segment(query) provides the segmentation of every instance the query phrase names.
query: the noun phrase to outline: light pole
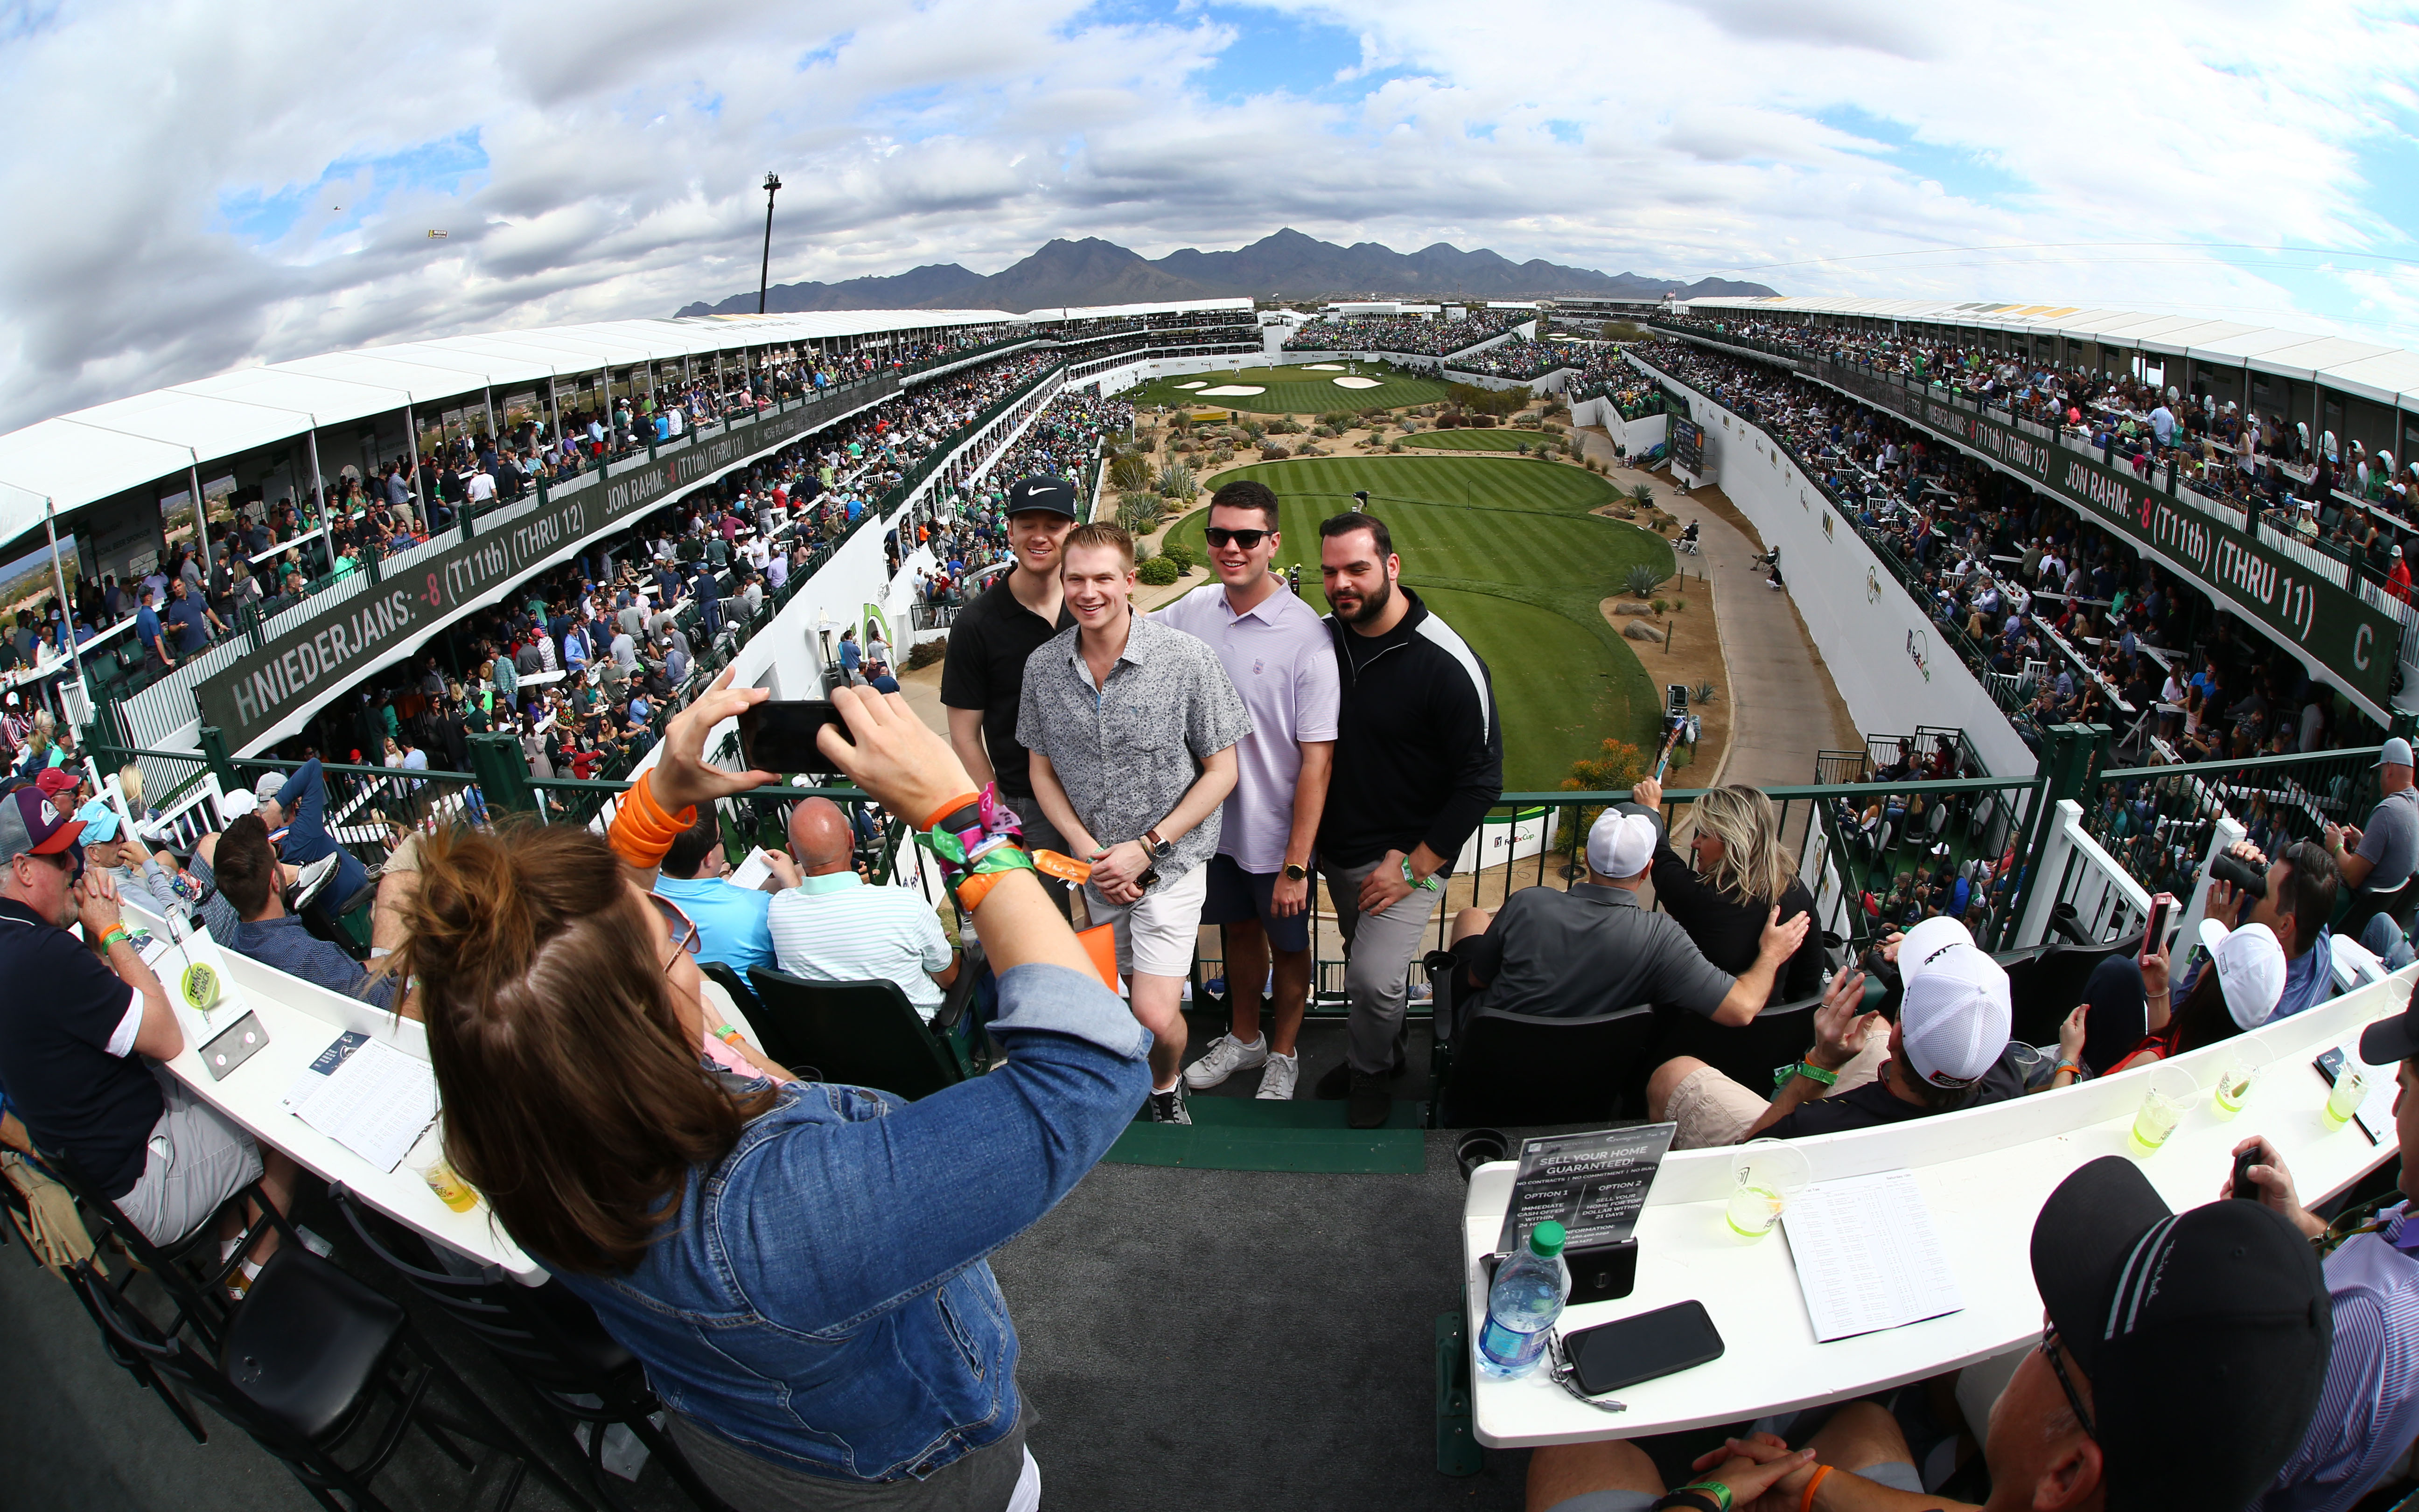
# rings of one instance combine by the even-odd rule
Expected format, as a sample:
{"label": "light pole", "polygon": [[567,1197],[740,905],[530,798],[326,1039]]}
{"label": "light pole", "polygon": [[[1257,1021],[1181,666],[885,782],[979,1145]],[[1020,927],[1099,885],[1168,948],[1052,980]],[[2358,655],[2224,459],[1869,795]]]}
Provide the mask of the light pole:
{"label": "light pole", "polygon": [[782,185],[777,173],[767,172],[763,186],[767,195],[767,208],[763,264],[760,273],[760,291],[758,314],[764,315],[769,279],[769,255],[775,195]]}

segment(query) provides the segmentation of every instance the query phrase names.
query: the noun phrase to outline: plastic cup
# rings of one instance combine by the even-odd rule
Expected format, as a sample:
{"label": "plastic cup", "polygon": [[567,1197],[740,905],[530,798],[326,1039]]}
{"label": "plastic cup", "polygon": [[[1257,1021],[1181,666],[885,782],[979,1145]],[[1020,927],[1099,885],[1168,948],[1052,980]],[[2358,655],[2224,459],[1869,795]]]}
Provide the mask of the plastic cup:
{"label": "plastic cup", "polygon": [[1762,1138],[1739,1146],[1732,1163],[1733,1187],[1725,1205],[1725,1227],[1734,1240],[1750,1243],[1769,1234],[1778,1225],[1789,1200],[1803,1190],[1810,1178],[1810,1166],[1805,1155],[1792,1145],[1777,1139]]}
{"label": "plastic cup", "polygon": [[476,1207],[480,1199],[477,1191],[458,1175],[440,1152],[415,1164],[413,1167],[433,1193],[451,1210],[458,1213],[467,1213]]}
{"label": "plastic cup", "polygon": [[2265,1073],[2273,1058],[2269,1053],[2255,1041],[2239,1041],[2216,1072],[2212,1086],[2212,1107],[2221,1120],[2229,1120],[2240,1113]]}
{"label": "plastic cup", "polygon": [[2199,1089],[2197,1082],[2190,1073],[2171,1066],[2153,1071],[2129,1133],[2130,1141],[2138,1154],[2153,1154],[2166,1143]]}
{"label": "plastic cup", "polygon": [[2325,1106],[2325,1115],[2330,1127],[2339,1127],[2352,1118],[2365,1100],[2367,1092],[2367,1082],[2363,1072],[2348,1065],[2338,1075],[2330,1091]]}

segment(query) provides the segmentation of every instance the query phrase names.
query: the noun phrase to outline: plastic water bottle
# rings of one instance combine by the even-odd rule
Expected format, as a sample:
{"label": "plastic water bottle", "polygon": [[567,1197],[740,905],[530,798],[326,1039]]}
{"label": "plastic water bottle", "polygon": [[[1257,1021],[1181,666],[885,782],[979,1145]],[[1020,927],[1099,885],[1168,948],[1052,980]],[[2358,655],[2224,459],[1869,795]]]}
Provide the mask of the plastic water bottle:
{"label": "plastic water bottle", "polygon": [[1530,1233],[1527,1250],[1501,1264],[1489,1290],[1487,1314],[1479,1337],[1478,1363],[1483,1374],[1501,1379],[1523,1376],[1534,1370],[1544,1354],[1553,1326],[1563,1311],[1570,1290],[1570,1276],[1562,1253],[1567,1236],[1562,1224],[1551,1220],[1538,1224]]}

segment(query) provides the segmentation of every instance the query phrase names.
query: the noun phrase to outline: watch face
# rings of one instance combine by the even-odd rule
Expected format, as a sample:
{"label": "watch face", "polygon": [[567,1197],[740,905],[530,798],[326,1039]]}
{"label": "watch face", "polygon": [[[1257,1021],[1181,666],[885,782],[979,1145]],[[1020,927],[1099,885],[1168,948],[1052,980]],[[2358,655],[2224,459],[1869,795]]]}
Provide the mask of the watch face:
{"label": "watch face", "polygon": [[1283,870],[1283,875],[1289,880],[1301,880],[1305,878],[1307,874],[1305,868],[1295,864],[1287,864]]}

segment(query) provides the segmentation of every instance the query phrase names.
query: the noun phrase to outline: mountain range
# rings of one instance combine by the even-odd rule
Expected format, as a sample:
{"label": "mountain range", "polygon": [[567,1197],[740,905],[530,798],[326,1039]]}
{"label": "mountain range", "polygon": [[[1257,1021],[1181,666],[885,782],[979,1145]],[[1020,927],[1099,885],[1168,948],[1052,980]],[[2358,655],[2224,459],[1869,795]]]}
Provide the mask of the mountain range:
{"label": "mountain range", "polygon": [[[1442,241],[1408,255],[1371,241],[1343,247],[1286,228],[1234,252],[1207,252],[1186,248],[1153,260],[1102,239],[1055,239],[999,273],[982,276],[954,263],[926,265],[894,275],[772,285],[765,305],[770,313],[870,309],[997,309],[1021,313],[1052,306],[1094,306],[1242,296],[1304,298],[1360,295],[1511,299],[1562,295],[1629,298],[1770,295],[1777,292],[1764,285],[1708,277],[1692,283],[1629,272],[1611,274],[1534,259],[1518,264],[1489,250],[1464,252]],[[755,313],[755,297],[741,292],[716,302],[697,301],[676,312],[681,316]]]}

